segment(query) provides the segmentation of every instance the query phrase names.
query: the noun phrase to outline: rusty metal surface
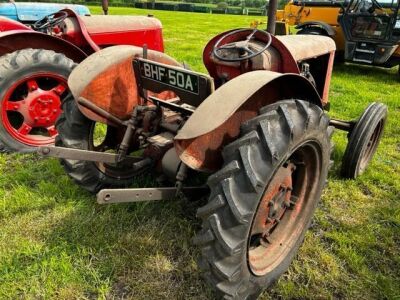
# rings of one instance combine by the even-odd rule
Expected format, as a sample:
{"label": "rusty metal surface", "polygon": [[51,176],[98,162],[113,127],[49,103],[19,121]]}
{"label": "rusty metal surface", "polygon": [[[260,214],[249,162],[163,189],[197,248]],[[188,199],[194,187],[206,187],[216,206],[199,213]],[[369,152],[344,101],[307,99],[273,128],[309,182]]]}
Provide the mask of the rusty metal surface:
{"label": "rusty metal surface", "polygon": [[[212,51],[215,44],[222,36],[235,30],[229,30],[231,31],[224,32],[211,39],[203,51],[203,61],[209,73],[214,79],[218,88],[221,84],[220,77],[225,73],[227,73],[230,79],[240,75],[242,73],[238,64],[229,66],[217,61],[213,58]],[[271,62],[274,68],[270,70],[285,73],[294,73],[299,74],[300,72],[296,61],[290,52],[284,44],[274,36],[272,36],[272,41],[271,46],[266,50],[269,51],[278,52],[278,55],[273,55],[274,58],[279,58],[279,61]],[[253,31],[249,28],[249,32],[242,32],[230,37],[224,42],[228,43],[240,39],[245,39]],[[260,57],[256,57],[251,61],[257,70],[260,65]],[[257,36],[257,39],[255,43],[263,43],[267,42],[263,36]],[[245,72],[253,71],[255,68],[248,68]],[[262,59],[268,59],[268,55]],[[265,63],[265,67],[270,64]],[[264,65],[263,61],[261,65]],[[221,71],[221,66],[223,67]]]}
{"label": "rusty metal surface", "polygon": [[281,41],[290,52],[296,61],[302,61],[311,58],[316,57],[336,51],[336,46],[334,40],[330,37],[311,35],[285,35],[283,36],[277,36],[276,38]]}
{"label": "rusty metal surface", "polygon": [[181,129],[175,139],[175,146],[182,161],[193,169],[207,172],[211,172],[219,169],[222,163],[221,151],[223,146],[234,140],[239,134],[241,124],[257,115],[260,108],[280,100],[295,98],[302,99],[321,106],[321,100],[313,85],[305,78],[295,74],[283,74],[265,71],[254,71],[235,78],[224,85],[203,102]]}
{"label": "rusty metal surface", "polygon": [[[214,130],[224,123],[244,104],[263,89],[273,85],[281,90],[280,93],[283,97],[288,97],[298,95],[298,97],[302,97],[311,102],[321,106],[321,101],[316,90],[308,80],[301,76],[293,74],[283,74],[275,72],[265,71],[253,71],[255,72],[246,73],[228,82],[216,91],[199,106],[176,137],[177,140],[189,139],[201,136]],[[270,103],[269,95],[265,92],[265,105]],[[281,100],[286,98],[279,98],[271,100]]]}
{"label": "rusty metal surface", "polygon": [[316,194],[319,188],[322,164],[319,150],[312,141],[305,144],[296,150],[284,164],[279,167],[268,184],[261,199],[255,216],[253,220],[248,242],[248,250],[247,252],[248,264],[252,272],[256,275],[263,276],[273,270],[291,250],[299,240],[309,221],[312,217],[315,205],[318,200]]}
{"label": "rusty metal surface", "polygon": [[[141,103],[141,99],[137,86],[133,68],[131,63],[135,57],[141,57],[143,53],[143,48],[132,46],[114,46],[97,52],[89,57],[76,67],[69,78],[69,86],[75,98],[83,97],[91,101],[97,106],[118,118],[124,120],[128,119],[134,107]],[[175,66],[180,66],[180,64],[167,55],[156,51],[148,50],[148,58],[153,61]],[[97,115],[84,107],[80,107],[82,113],[92,120],[100,122],[107,123],[105,119]],[[175,97],[175,93],[165,92],[156,96],[161,99],[167,99]]]}

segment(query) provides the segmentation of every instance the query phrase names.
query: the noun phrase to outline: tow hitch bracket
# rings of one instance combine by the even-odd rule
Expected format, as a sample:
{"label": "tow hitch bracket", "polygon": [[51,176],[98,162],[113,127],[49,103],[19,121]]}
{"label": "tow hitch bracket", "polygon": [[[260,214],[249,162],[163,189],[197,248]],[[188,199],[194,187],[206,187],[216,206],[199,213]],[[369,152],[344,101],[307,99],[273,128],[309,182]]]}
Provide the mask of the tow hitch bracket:
{"label": "tow hitch bracket", "polygon": [[[152,201],[171,200],[177,198],[176,194],[177,194],[177,187],[163,187],[161,188],[147,188],[125,189],[105,189],[100,191],[97,195],[97,202],[101,204],[130,203]],[[200,187],[184,187],[180,190],[184,195],[188,197],[193,196],[200,196],[205,194],[209,191],[207,187],[204,186]]]}

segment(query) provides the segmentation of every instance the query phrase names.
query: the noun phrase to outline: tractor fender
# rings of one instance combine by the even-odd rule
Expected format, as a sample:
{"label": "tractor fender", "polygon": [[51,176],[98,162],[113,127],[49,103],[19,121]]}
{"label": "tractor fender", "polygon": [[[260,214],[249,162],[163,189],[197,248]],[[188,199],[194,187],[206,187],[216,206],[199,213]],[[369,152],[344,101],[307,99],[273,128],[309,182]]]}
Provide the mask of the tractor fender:
{"label": "tractor fender", "polygon": [[[134,108],[142,103],[139,89],[133,67],[133,60],[139,57],[143,57],[143,48],[129,45],[122,45],[118,46],[114,46],[103,49],[91,55],[77,66],[70,75],[68,82],[69,87],[75,99],[84,98],[99,108],[106,111],[115,117],[124,120],[129,119]],[[147,52],[147,59],[164,64],[181,67],[180,63],[164,53],[148,49]],[[93,111],[86,108],[78,103],[79,110],[88,118],[97,122],[108,123],[108,121]],[[156,94],[158,98],[165,99],[174,98],[176,95],[168,90],[160,94]]]}
{"label": "tractor fender", "polygon": [[69,58],[78,63],[87,57],[87,54],[77,47],[71,43],[62,39],[38,32],[30,30],[11,30],[13,31],[0,32],[0,56],[19,50],[28,48],[52,50],[58,53],[62,53]]}
{"label": "tractor fender", "polygon": [[308,21],[297,25],[295,28],[298,29],[302,29],[312,27],[318,27],[323,29],[329,37],[332,37],[336,35],[336,33],[332,26],[324,22],[320,21]]}
{"label": "tractor fender", "polygon": [[223,85],[207,98],[195,111],[178,133],[174,142],[176,150],[181,160],[187,165],[193,169],[206,172],[214,172],[222,166],[222,158],[221,151],[225,145],[231,142],[239,135],[241,124],[258,115],[259,109],[263,107],[281,100],[294,98],[308,101],[322,108],[322,101],[315,87],[305,78],[300,75],[288,73],[285,74],[262,70],[246,73],[235,78]]}

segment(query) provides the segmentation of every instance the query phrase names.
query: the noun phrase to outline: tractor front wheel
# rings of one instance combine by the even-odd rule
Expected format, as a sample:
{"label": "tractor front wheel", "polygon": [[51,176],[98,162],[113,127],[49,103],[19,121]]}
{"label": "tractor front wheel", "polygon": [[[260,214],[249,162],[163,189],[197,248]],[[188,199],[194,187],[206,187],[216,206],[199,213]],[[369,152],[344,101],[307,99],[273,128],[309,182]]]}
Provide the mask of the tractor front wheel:
{"label": "tractor front wheel", "polygon": [[201,232],[195,237],[194,242],[200,246],[202,255],[199,265],[207,279],[223,299],[253,299],[274,282],[288,267],[301,244],[311,220],[326,181],[330,160],[331,145],[330,138],[333,130],[326,115],[319,107],[300,100],[287,100],[262,108],[259,116],[242,125],[241,135],[237,140],[225,147],[223,152],[224,166],[220,171],[210,177],[208,182],[211,192],[208,204],[198,210],[197,214],[203,221]]}
{"label": "tractor front wheel", "polygon": [[348,136],[348,144],[342,159],[342,167],[341,172],[343,177],[351,179],[355,179],[365,171],[374,155],[382,137],[387,118],[388,112],[387,106],[381,103],[371,103],[363,113]]}
{"label": "tractor front wheel", "polygon": [[67,79],[75,65],[73,61],[62,54],[53,51],[41,49],[25,49],[0,57],[0,138],[3,151],[22,152],[34,152],[36,147],[54,144],[57,133],[54,125],[61,111],[61,101],[68,93]]}

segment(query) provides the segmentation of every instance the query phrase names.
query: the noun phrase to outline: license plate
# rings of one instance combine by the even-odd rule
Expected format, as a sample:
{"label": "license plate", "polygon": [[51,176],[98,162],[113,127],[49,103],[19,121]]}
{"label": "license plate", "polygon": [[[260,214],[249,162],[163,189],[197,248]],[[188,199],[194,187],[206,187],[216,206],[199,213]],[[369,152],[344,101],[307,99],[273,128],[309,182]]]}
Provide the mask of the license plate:
{"label": "license plate", "polygon": [[199,76],[190,71],[185,70],[156,63],[148,61],[140,60],[139,63],[140,69],[140,73],[141,77],[165,85],[187,92],[197,95],[199,95]]}

